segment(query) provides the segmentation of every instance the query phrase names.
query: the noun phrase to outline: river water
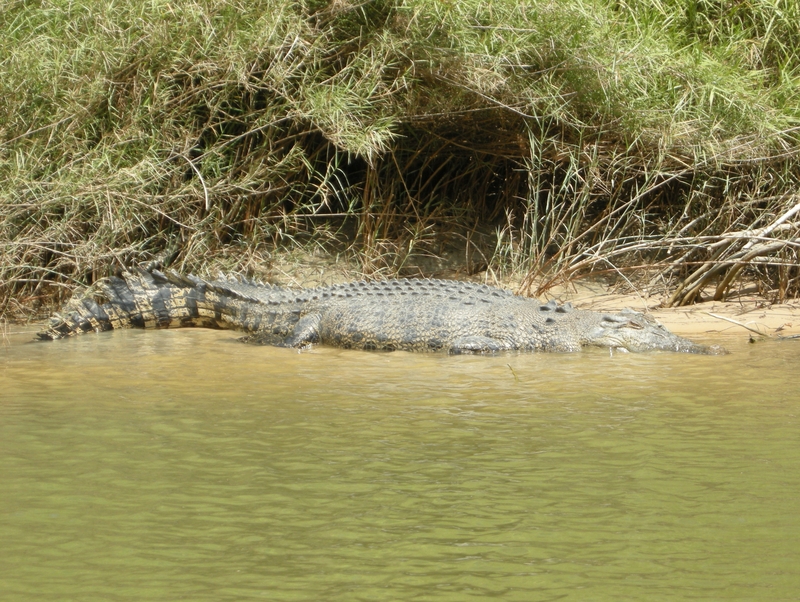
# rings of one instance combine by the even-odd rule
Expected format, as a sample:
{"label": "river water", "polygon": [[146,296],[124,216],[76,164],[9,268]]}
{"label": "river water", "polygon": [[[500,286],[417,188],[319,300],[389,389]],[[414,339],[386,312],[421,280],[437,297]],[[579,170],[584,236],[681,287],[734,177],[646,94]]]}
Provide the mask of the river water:
{"label": "river water", "polygon": [[319,348],[304,352],[239,344],[232,333],[188,329],[173,331],[119,331],[48,343],[23,343],[31,334],[11,335],[0,349],[0,599],[21,601],[262,600],[286,601],[421,600],[789,600],[800,593],[800,341],[749,343],[744,339],[717,340],[733,350],[727,357],[707,357],[659,353],[636,355],[597,350],[576,354],[459,356],[376,353]]}

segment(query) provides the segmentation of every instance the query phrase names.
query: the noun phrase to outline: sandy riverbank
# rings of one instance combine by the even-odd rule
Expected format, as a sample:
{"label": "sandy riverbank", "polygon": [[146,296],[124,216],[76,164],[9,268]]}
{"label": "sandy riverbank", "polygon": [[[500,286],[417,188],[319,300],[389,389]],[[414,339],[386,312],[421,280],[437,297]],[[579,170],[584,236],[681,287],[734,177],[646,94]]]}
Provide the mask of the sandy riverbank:
{"label": "sandy riverbank", "polygon": [[756,332],[769,337],[800,335],[800,301],[794,300],[781,304],[773,304],[759,295],[745,295],[723,302],[711,301],[684,307],[661,308],[664,299],[660,297],[646,297],[633,294],[620,294],[603,292],[597,287],[592,285],[570,290],[554,291],[554,297],[561,301],[570,301],[578,308],[599,311],[617,311],[627,307],[650,314],[672,331],[683,336],[701,335],[710,337],[719,336],[748,336]]}
{"label": "sandy riverbank", "polygon": [[[587,279],[551,289],[542,297],[543,301],[553,299],[560,303],[570,302],[579,309],[613,312],[628,308],[650,314],[670,330],[679,335],[712,340],[716,337],[750,336],[756,333],[769,337],[800,335],[800,299],[793,299],[781,304],[771,303],[766,297],[753,293],[741,293],[724,302],[711,301],[678,308],[662,308],[666,298],[663,294],[652,295],[616,292],[613,287],[600,281],[592,281]],[[253,274],[256,278],[283,286],[296,287],[309,287],[322,286],[359,279],[359,267],[351,261],[323,254],[293,253],[276,256],[264,272]],[[423,271],[438,278],[483,282],[514,291],[518,289],[519,282],[488,277],[485,273],[468,277],[450,261],[433,258]],[[45,323],[41,314],[34,319],[21,313],[5,323],[6,332],[20,328],[11,327],[11,323],[33,325]]]}

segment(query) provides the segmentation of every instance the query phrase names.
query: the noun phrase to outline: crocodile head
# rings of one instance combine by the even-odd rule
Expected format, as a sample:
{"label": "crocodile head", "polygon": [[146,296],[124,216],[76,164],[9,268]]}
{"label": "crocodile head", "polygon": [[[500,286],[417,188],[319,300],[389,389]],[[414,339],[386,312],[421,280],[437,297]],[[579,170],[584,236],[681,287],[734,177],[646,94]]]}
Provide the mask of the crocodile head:
{"label": "crocodile head", "polygon": [[618,314],[598,314],[599,320],[589,329],[583,344],[589,346],[597,346],[622,349],[632,352],[641,352],[655,350],[713,355],[720,355],[728,353],[725,349],[717,345],[707,346],[698,344],[678,336],[670,332],[650,316],[628,309],[624,309]]}

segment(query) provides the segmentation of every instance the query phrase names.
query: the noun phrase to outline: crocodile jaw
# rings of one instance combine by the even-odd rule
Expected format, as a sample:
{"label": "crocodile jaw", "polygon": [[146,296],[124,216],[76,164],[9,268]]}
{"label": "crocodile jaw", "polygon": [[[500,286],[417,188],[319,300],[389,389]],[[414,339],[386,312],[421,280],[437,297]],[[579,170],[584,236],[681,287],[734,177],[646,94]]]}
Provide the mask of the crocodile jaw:
{"label": "crocodile jaw", "polygon": [[717,345],[709,346],[698,344],[671,333],[651,317],[631,310],[624,310],[617,314],[601,314],[598,323],[590,329],[589,333],[584,341],[584,345],[624,349],[631,352],[642,352],[659,350],[683,353],[688,353],[710,355],[723,355],[728,353],[725,349]]}

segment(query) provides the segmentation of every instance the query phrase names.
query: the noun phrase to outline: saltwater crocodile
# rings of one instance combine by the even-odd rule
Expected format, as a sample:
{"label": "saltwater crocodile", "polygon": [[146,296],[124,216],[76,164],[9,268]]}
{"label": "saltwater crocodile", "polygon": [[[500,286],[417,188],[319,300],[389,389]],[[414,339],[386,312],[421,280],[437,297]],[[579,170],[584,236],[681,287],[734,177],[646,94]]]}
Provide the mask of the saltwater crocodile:
{"label": "saltwater crocodile", "polygon": [[143,328],[167,328],[193,326],[232,329],[243,332],[245,342],[291,347],[319,344],[348,348],[377,350],[444,351],[452,353],[498,352],[508,350],[574,352],[588,345],[634,351],[663,350],[707,354],[722,353],[721,348],[701,346],[671,333],[648,315],[629,310],[611,314],[574,309],[570,304],[543,303],[496,288],[464,282],[427,279],[401,279],[378,282],[357,282],[310,289],[290,289],[229,276],[211,280],[149,268],[139,268],[99,282],[100,304],[91,296],[76,296],[38,337],[42,339],[56,339],[81,333],[130,327]]}

